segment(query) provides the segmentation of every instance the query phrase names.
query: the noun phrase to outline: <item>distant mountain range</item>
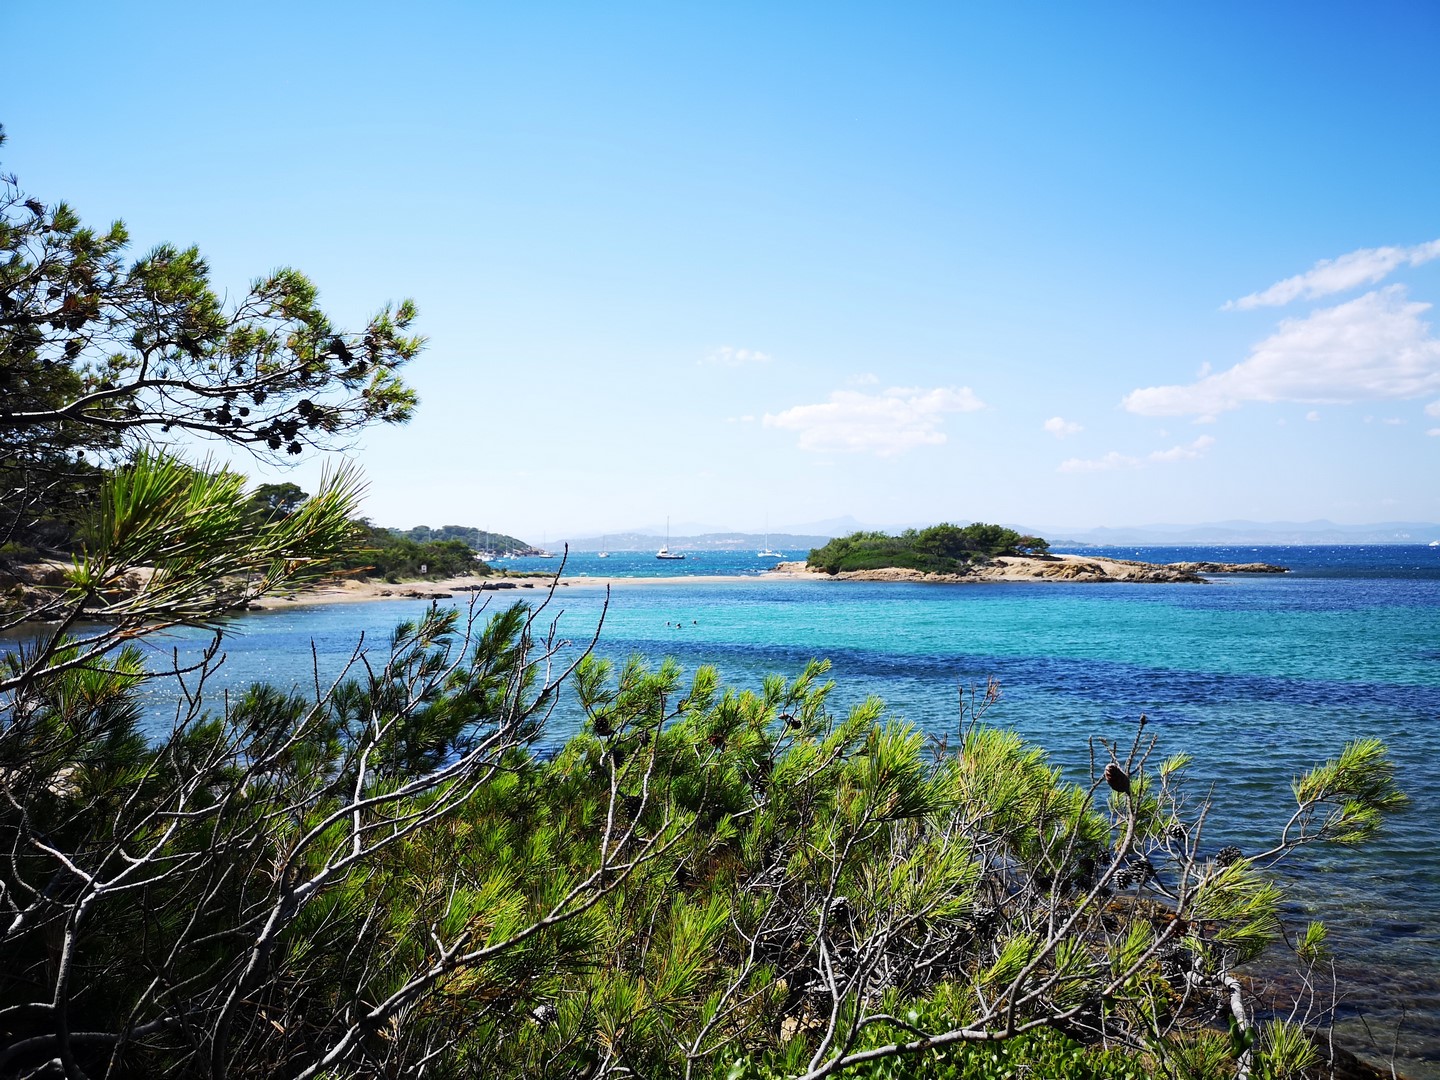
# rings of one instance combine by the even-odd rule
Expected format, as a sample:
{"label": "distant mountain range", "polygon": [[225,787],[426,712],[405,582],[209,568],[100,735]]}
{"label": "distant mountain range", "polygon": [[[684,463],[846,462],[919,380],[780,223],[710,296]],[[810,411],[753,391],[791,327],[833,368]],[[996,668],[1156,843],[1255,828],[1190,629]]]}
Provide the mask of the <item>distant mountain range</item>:
{"label": "distant mountain range", "polygon": [[[1421,522],[1389,522],[1353,525],[1320,520],[1304,522],[1262,522],[1234,520],[1199,524],[1157,524],[1079,529],[1060,527],[1039,528],[1012,522],[999,522],[1022,533],[1043,536],[1056,546],[1175,546],[1427,544],[1440,538],[1440,524]],[[793,526],[791,531],[768,533],[770,548],[799,559],[834,537],[873,529],[897,534],[909,525],[868,525],[848,516]],[[767,534],[727,530],[710,525],[687,523],[669,532],[668,547],[683,551],[727,551],[760,550],[767,542]],[[654,551],[667,542],[663,528],[647,526],[625,532],[551,539],[546,546],[558,553],[567,543],[572,551]],[[477,547],[480,531],[457,525],[439,529],[391,530],[416,539],[461,538]],[[526,543],[503,534],[485,533],[484,538],[492,545],[512,549]]]}
{"label": "distant mountain range", "polygon": [[[655,551],[667,542],[665,534],[645,531],[635,531],[601,536],[580,537],[556,541],[549,546],[557,552],[567,543],[571,551],[586,552],[603,550],[618,551]],[[766,544],[766,534],[718,531],[682,536],[672,531],[667,546],[676,551],[732,551],[759,550]],[[811,548],[823,546],[833,534],[770,533],[768,537],[769,548],[796,558],[804,558]]]}
{"label": "distant mountain range", "polygon": [[1037,530],[1055,545],[1182,545],[1227,546],[1231,545],[1426,544],[1440,538],[1440,524],[1419,522],[1390,522],[1354,525],[1338,524],[1325,520],[1302,522],[1260,522],[1234,520],[1222,522],[1184,525],[1168,524],[1082,529],[1053,528]]}

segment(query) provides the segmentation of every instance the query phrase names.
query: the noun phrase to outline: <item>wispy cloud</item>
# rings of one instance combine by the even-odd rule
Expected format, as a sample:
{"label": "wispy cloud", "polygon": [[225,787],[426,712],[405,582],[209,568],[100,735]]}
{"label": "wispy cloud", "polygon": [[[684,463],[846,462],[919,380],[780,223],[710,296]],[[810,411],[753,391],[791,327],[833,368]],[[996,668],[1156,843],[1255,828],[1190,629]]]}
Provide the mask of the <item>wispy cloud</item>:
{"label": "wispy cloud", "polygon": [[1058,471],[1068,473],[1083,473],[1135,469],[1139,469],[1150,463],[1163,464],[1199,459],[1217,441],[1209,435],[1202,435],[1189,444],[1178,445],[1166,450],[1156,450],[1143,458],[1122,454],[1114,450],[1100,458],[1092,459],[1071,458],[1059,464]]}
{"label": "wispy cloud", "polygon": [[946,415],[980,410],[986,407],[969,387],[939,387],[931,389],[913,388],[890,388],[874,395],[851,390],[834,390],[826,402],[798,405],[777,414],[765,414],[764,426],[797,432],[801,449],[819,452],[868,452],[887,458],[922,446],[943,444],[947,437],[940,428]]}
{"label": "wispy cloud", "polygon": [[1347,404],[1363,400],[1404,399],[1432,393],[1440,388],[1440,339],[1430,336],[1430,326],[1421,317],[1432,305],[1410,300],[1403,285],[1391,285],[1334,307],[1319,309],[1305,317],[1282,320],[1275,333],[1254,347],[1246,360],[1223,372],[1212,374],[1189,384],[1135,389],[1122,400],[1126,410],[1149,416],[1182,415],[1210,417],[1248,402],[1296,402],[1322,404]]}
{"label": "wispy cloud", "polygon": [[877,375],[871,373],[860,373],[848,377],[845,381],[848,386],[856,387],[878,385],[880,381]]}
{"label": "wispy cloud", "polygon": [[1059,416],[1055,416],[1045,421],[1043,425],[1043,429],[1059,439],[1074,435],[1084,430],[1078,422],[1068,421]]}
{"label": "wispy cloud", "polygon": [[1310,270],[1281,281],[1264,290],[1225,303],[1223,310],[1246,310],[1267,306],[1280,306],[1301,298],[1313,299],[1377,283],[1403,265],[1416,266],[1440,257],[1440,238],[1427,243],[1406,247],[1390,246],[1357,250],[1338,257],[1317,262]]}
{"label": "wispy cloud", "polygon": [[1427,416],[1440,418],[1440,399],[1426,405],[1424,411]]}
{"label": "wispy cloud", "polygon": [[1178,445],[1167,450],[1152,452],[1149,456],[1150,461],[1163,463],[1199,459],[1217,441],[1209,435],[1203,435],[1187,445]]}
{"label": "wispy cloud", "polygon": [[742,348],[726,345],[712,350],[700,363],[710,366],[731,367],[740,367],[755,364],[763,364],[771,362],[771,356],[763,352],[748,348]]}
{"label": "wispy cloud", "polygon": [[1080,473],[1139,468],[1142,463],[1141,459],[1121,454],[1116,451],[1111,451],[1102,458],[1094,459],[1071,458],[1062,462],[1059,467],[1059,471],[1069,473]]}
{"label": "wispy cloud", "polygon": [[1320,413],[1315,410],[1309,410],[1305,416],[1305,420],[1309,422],[1318,422],[1321,418]]}

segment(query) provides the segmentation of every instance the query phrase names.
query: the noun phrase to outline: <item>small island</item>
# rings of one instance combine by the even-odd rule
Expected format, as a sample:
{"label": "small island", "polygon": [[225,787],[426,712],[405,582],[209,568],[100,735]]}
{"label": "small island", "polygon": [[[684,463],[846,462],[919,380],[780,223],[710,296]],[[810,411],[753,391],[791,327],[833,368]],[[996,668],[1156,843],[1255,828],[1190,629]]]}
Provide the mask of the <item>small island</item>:
{"label": "small island", "polygon": [[780,563],[775,570],[783,573],[820,575],[839,580],[908,581],[943,583],[1014,581],[1130,582],[1151,583],[1205,583],[1207,575],[1233,573],[1287,573],[1288,568],[1265,563],[1184,562],[1160,564],[1090,555],[1051,553],[1048,540],[996,525],[979,522],[964,526],[943,523],[920,530],[910,529],[894,536],[881,532],[857,532],[812,550],[805,562]]}

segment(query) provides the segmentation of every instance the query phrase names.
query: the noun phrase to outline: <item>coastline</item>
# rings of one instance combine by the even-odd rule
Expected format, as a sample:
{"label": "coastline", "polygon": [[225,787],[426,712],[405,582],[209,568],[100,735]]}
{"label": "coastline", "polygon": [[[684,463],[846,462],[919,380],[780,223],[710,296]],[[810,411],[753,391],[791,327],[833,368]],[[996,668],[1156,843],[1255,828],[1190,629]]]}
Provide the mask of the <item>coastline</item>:
{"label": "coastline", "polygon": [[[1206,583],[1209,575],[1286,573],[1286,568],[1263,563],[1236,564],[1207,562],[1152,563],[1083,554],[1053,554],[1040,556],[1002,556],[985,565],[966,568],[962,573],[938,574],[903,568],[882,568],[829,574],[798,561],[780,562],[758,574],[695,574],[652,576],[529,573],[524,575],[462,576],[396,583],[343,577],[329,578],[289,591],[264,595],[246,602],[240,610],[272,610],[295,606],[325,605],[401,599],[452,600],[474,594],[510,594],[516,597],[557,589],[639,588],[701,582],[715,584],[786,580],[900,582],[923,584],[1048,583]],[[12,584],[34,590],[64,572],[64,565],[53,560],[32,564],[13,577]],[[142,569],[133,574],[133,587],[139,587],[147,572]]]}
{"label": "coastline", "polygon": [[758,575],[690,575],[656,576],[533,575],[524,578],[467,576],[399,583],[350,579],[325,581],[293,592],[260,597],[247,605],[252,611],[292,606],[360,602],[390,599],[454,599],[477,593],[520,595],[563,588],[629,588],[702,582],[714,584],[785,580],[910,582],[928,584],[967,584],[1032,582],[1105,583],[1206,583],[1208,574],[1251,573],[1284,573],[1286,568],[1265,564],[1184,563],[1159,564],[1088,555],[1061,554],[1042,556],[1004,556],[960,574],[932,574],[900,567],[826,574],[799,561],[783,562]]}

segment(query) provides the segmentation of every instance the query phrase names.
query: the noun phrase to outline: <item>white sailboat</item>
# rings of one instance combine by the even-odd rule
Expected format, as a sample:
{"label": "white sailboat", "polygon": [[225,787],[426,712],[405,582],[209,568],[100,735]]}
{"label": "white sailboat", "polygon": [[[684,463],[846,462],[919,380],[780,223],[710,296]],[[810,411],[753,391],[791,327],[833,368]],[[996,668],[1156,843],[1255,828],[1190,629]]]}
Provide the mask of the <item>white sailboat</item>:
{"label": "white sailboat", "polygon": [[607,538],[602,535],[602,540],[601,549],[596,556],[599,558],[606,558],[610,557],[610,553],[606,548],[605,539]]}
{"label": "white sailboat", "polygon": [[781,559],[785,557],[783,553],[772,550],[769,543],[768,524],[768,516],[767,514],[765,538],[765,545],[763,550],[757,553],[757,557],[762,558],[768,558]]}
{"label": "white sailboat", "polygon": [[657,559],[668,560],[680,560],[686,557],[684,553],[680,552],[670,552],[669,547],[670,520],[667,516],[666,536],[666,540],[665,544],[661,546],[656,555]]}

